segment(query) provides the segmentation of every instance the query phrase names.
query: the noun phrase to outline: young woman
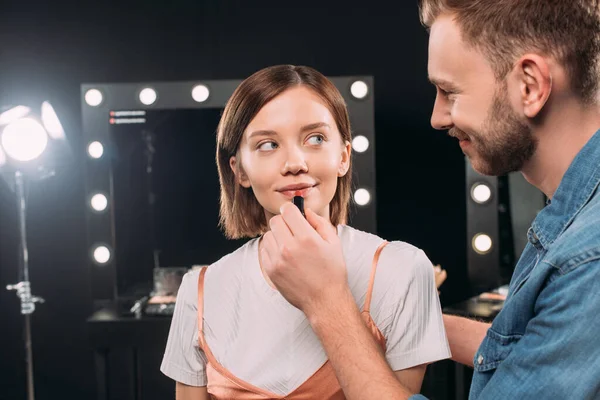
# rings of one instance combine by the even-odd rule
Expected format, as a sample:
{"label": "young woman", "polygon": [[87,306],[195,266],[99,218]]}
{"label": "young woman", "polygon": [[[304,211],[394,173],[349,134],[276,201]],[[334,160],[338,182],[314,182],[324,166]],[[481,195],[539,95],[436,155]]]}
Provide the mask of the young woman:
{"label": "young woman", "polygon": [[450,356],[431,262],[419,248],[397,241],[389,243],[374,235],[345,226],[351,187],[351,129],[344,100],[334,85],[320,73],[308,67],[284,65],[263,69],[242,82],[226,105],[218,130],[217,159],[221,189],[221,226],[229,238],[253,238],[239,249],[206,268],[186,274],[180,288],[161,371],[176,381],[176,399],[345,399],[321,345],[302,312],[287,302],[274,287],[262,270],[260,253],[264,233],[269,231],[269,220],[279,213],[280,207],[297,195],[304,197],[305,207],[331,222],[341,241],[351,290],[365,320],[399,380],[415,393],[419,392],[427,364]]}

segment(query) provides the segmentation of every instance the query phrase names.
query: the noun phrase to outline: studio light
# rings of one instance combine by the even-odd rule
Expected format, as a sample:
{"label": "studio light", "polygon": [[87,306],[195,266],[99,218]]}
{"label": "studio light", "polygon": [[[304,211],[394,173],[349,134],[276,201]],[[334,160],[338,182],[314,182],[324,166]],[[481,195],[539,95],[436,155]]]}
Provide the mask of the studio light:
{"label": "studio light", "polygon": [[140,101],[145,105],[152,105],[157,99],[157,94],[155,90],[151,88],[145,88],[140,92],[139,97]]}
{"label": "studio light", "polygon": [[17,161],[22,162],[32,161],[40,156],[45,150],[48,144],[49,137],[47,132],[40,123],[30,118],[21,118],[9,123],[3,130],[0,140],[0,144],[7,156]]}
{"label": "studio light", "polygon": [[196,86],[192,89],[192,97],[196,102],[200,103],[205,102],[208,98],[210,94],[210,92],[207,86],[201,84]]}
{"label": "studio light", "polygon": [[368,86],[365,82],[358,80],[360,81],[355,81],[351,86],[351,90],[350,88],[351,93],[354,97],[358,99],[362,99],[366,97],[368,93]]}
{"label": "studio light", "polygon": [[86,92],[85,96],[85,100],[88,105],[92,107],[96,107],[100,105],[103,100],[103,96],[101,91],[97,89],[91,89]]}
{"label": "studio light", "polygon": [[361,188],[356,191],[354,195],[354,200],[358,205],[363,206],[367,205],[370,201],[371,197],[369,191],[365,189]]}
{"label": "studio light", "polygon": [[88,145],[88,154],[91,158],[96,159],[97,159],[101,158],[104,152],[104,148],[102,144],[98,141],[94,141]]}
{"label": "studio light", "polygon": [[11,122],[21,118],[28,114],[32,110],[28,107],[24,106],[17,106],[9,109],[5,111],[0,114],[0,126],[9,124]]}
{"label": "studio light", "polygon": [[43,102],[41,108],[41,119],[49,137],[55,140],[65,140],[65,133],[63,128],[54,109],[49,102]]}
{"label": "studio light", "polygon": [[70,152],[62,126],[52,106],[47,102],[43,102],[37,110],[26,106],[18,106],[9,108],[0,114],[0,174],[16,193],[19,227],[20,248],[19,255],[19,265],[21,282],[13,285],[7,285],[7,290],[15,290],[21,302],[21,313],[24,317],[25,323],[25,341],[27,380],[27,399],[34,400],[33,363],[31,340],[31,327],[30,316],[35,310],[35,304],[44,300],[32,295],[29,277],[29,254],[27,241],[26,220],[26,184],[33,180],[46,178],[54,175],[58,167],[70,160]]}
{"label": "studio light", "polygon": [[369,147],[369,140],[365,136],[359,135],[353,139],[352,144],[353,148],[356,152],[361,153],[365,152]]}
{"label": "studio light", "polygon": [[480,204],[484,204],[488,202],[491,198],[492,193],[491,189],[488,185],[481,183],[477,183],[472,186],[471,193],[471,197],[476,203]]}

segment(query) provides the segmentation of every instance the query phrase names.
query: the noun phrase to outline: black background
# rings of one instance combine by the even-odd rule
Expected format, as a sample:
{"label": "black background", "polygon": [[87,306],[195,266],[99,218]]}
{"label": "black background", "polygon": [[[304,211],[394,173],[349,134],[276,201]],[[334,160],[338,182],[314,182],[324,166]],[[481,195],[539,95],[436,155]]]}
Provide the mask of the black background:
{"label": "black background", "polygon": [[[390,3],[391,10],[384,3],[348,1],[341,4],[296,2],[191,1],[129,3],[3,2],[0,9],[0,105],[21,104],[50,99],[65,127],[76,154],[72,169],[52,179],[34,185],[29,192],[30,276],[34,293],[47,299],[34,313],[32,325],[37,399],[89,399],[95,395],[92,354],[86,338],[86,319],[91,312],[90,278],[85,235],[85,194],[82,169],[85,152],[81,137],[80,83],[168,80],[243,79],[264,66],[286,63],[312,66],[328,76],[373,75],[375,80],[376,152],[379,234],[387,239],[407,241],[422,248],[434,263],[441,263],[450,275],[440,295],[444,306],[467,297],[465,221],[464,159],[456,142],[429,126],[435,91],[427,81],[427,33],[419,24],[416,0]],[[14,293],[0,289],[0,400],[25,398],[25,368],[19,300]],[[0,183],[0,287],[17,282],[17,217],[13,196],[4,183]]]}

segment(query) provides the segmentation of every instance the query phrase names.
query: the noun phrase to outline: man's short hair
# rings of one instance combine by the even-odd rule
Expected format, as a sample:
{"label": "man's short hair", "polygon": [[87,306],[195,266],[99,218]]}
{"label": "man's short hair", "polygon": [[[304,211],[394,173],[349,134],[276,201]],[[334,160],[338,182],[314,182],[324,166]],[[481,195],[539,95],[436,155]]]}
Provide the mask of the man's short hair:
{"label": "man's short hair", "polygon": [[600,0],[420,0],[420,15],[422,24],[429,28],[442,13],[452,15],[460,28],[465,41],[480,50],[490,61],[498,79],[504,78],[512,68],[515,61],[526,52],[536,51],[555,57],[566,69],[570,77],[571,89],[587,104],[597,103],[600,75]]}

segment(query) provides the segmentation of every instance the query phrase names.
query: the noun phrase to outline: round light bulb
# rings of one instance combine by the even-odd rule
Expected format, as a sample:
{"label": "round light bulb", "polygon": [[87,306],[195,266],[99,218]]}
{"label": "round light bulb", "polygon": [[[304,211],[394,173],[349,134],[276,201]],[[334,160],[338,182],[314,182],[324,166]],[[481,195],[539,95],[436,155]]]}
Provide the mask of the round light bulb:
{"label": "round light bulb", "polygon": [[85,95],[85,99],[86,103],[90,106],[95,107],[101,104],[103,100],[103,96],[101,92],[97,89],[91,89],[87,91]]}
{"label": "round light bulb", "polygon": [[369,140],[364,136],[360,135],[358,136],[357,136],[353,139],[352,144],[353,148],[356,152],[361,153],[365,152],[369,147]]}
{"label": "round light bulb", "polygon": [[102,194],[95,194],[90,200],[90,204],[92,208],[96,211],[100,212],[105,211],[108,205],[108,200],[106,196]]}
{"label": "round light bulb", "polygon": [[145,88],[140,92],[139,97],[140,101],[144,104],[146,105],[150,105],[154,103],[157,99],[157,94],[155,90],[151,88]]}
{"label": "round light bulb", "polygon": [[1,140],[1,144],[4,150],[9,157],[19,161],[25,162],[33,160],[37,158],[43,153],[47,146],[48,142],[48,136],[43,126],[35,120],[28,118],[24,118],[12,122],[6,126],[2,134]]}
{"label": "round light bulb", "polygon": [[490,236],[486,234],[476,234],[473,239],[473,247],[476,252],[480,254],[487,254],[492,248],[493,244],[492,240]]}
{"label": "round light bulb", "polygon": [[489,186],[485,184],[476,184],[472,187],[471,194],[472,199],[477,203],[483,204],[490,200],[491,196],[491,190]]}
{"label": "round light bulb", "polygon": [[362,99],[366,97],[368,93],[368,86],[365,82],[361,81],[355,81],[351,86],[351,93],[354,97],[358,99]]}
{"label": "round light bulb", "polygon": [[97,263],[101,264],[105,264],[110,260],[111,254],[110,250],[105,246],[99,246],[94,249],[93,254],[94,259]]}
{"label": "round light bulb", "polygon": [[365,189],[359,189],[355,192],[354,196],[354,200],[358,205],[363,206],[367,205],[370,201],[371,196],[370,195],[369,191]]}
{"label": "round light bulb", "polygon": [[201,103],[207,100],[209,96],[210,92],[207,86],[201,84],[196,86],[192,89],[192,97],[196,102]]}
{"label": "round light bulb", "polygon": [[88,153],[91,158],[97,159],[101,158],[104,152],[104,150],[103,146],[100,142],[97,141],[91,142],[88,147]]}

